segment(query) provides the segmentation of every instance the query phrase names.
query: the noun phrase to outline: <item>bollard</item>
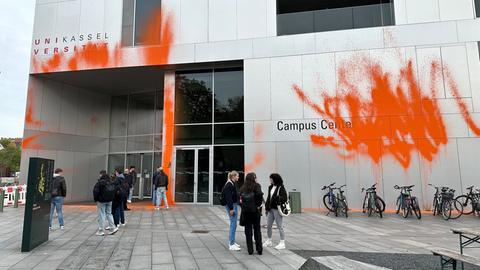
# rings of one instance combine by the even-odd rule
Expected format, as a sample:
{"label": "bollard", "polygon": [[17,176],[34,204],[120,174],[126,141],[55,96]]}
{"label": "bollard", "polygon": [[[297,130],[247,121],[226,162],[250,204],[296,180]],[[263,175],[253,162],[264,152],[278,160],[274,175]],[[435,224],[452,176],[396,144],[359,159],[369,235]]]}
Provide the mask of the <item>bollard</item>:
{"label": "bollard", "polygon": [[0,187],[0,212],[3,212],[4,203],[5,193],[5,189],[2,187]]}
{"label": "bollard", "polygon": [[14,208],[18,208],[18,206],[19,192],[18,187],[15,187],[14,196]]}

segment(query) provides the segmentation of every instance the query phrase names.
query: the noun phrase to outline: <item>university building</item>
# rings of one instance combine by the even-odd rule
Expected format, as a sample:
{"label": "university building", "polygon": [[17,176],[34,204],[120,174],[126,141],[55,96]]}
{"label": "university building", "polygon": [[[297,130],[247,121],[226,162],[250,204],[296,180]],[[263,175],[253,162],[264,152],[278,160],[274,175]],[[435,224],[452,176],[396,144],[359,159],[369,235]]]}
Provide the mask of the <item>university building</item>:
{"label": "university building", "polygon": [[28,90],[21,170],[25,183],[30,156],[55,159],[55,166],[63,168],[67,181],[67,200],[72,202],[92,200],[92,189],[101,169],[135,166],[138,174],[134,195],[141,199],[150,198],[152,176],[156,166],[161,165],[170,177],[170,197],[175,203],[216,204],[229,170],[255,172],[264,189],[268,186],[270,173],[278,171],[283,177],[288,191],[301,191],[302,208],[322,208],[322,186],[335,182],[339,185],[345,184],[350,209],[361,208],[363,197],[360,189],[378,182],[378,191],[391,209],[398,194],[393,185],[415,185],[413,193],[420,199],[422,208],[430,207],[434,190],[428,184],[451,186],[460,194],[477,182],[480,171],[476,154],[480,152],[480,0],[110,0],[37,0],[31,52],[32,56]]}

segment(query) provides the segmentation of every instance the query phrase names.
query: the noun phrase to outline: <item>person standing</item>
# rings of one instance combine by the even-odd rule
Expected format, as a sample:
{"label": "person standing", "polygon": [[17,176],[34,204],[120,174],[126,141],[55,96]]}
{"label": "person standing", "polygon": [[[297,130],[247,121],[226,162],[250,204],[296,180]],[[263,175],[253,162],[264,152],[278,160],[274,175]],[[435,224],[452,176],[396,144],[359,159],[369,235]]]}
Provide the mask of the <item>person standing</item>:
{"label": "person standing", "polygon": [[124,189],[123,188],[123,183],[125,180],[124,176],[122,172],[122,169],[118,168],[116,169],[115,170],[115,179],[114,183],[115,189],[115,197],[112,204],[113,209],[113,213],[114,223],[117,228],[121,221],[121,226],[125,226],[125,220],[124,213],[123,202],[126,198],[126,194]]}
{"label": "person standing", "polygon": [[158,182],[158,178],[160,174],[160,166],[158,166],[153,174],[152,179],[152,203],[155,207],[157,206],[157,202],[158,198],[157,197],[156,186],[155,184],[157,180]]}
{"label": "person standing", "polygon": [[94,187],[93,192],[94,200],[97,205],[97,220],[99,228],[96,235],[101,236],[105,236],[104,229],[104,222],[106,217],[108,224],[109,234],[111,235],[115,234],[118,230],[114,223],[112,212],[112,202],[115,196],[115,187],[109,176],[107,174],[105,170],[101,170],[100,173],[100,177]]}
{"label": "person standing", "polygon": [[63,176],[63,171],[60,167],[54,170],[54,176],[52,185],[51,194],[52,198],[51,199],[50,215],[49,220],[49,229],[52,230],[52,224],[54,212],[56,210],[60,227],[63,231],[64,227],[63,211],[62,209],[67,190],[66,189],[66,184],[65,179]]}
{"label": "person standing", "polygon": [[168,202],[167,194],[168,186],[168,177],[164,172],[162,167],[158,167],[156,177],[154,177],[154,182],[156,197],[156,210],[159,210],[162,202],[163,199],[164,201],[165,209],[169,209]]}
{"label": "person standing", "polygon": [[128,199],[128,203],[130,203],[132,202],[133,190],[137,180],[137,174],[135,170],[135,166],[130,166],[130,173],[132,181],[131,181],[130,185],[130,189]]}
{"label": "person standing", "polygon": [[128,197],[123,203],[124,211],[130,211],[130,210],[127,205],[127,201],[129,203],[131,203],[131,197],[130,197],[132,186],[133,181],[132,178],[133,178],[131,174],[129,169],[125,169],[124,172],[125,181],[124,182],[125,187],[128,191]]}
{"label": "person standing", "polygon": [[278,173],[272,173],[270,176],[270,185],[268,189],[268,196],[265,205],[265,209],[267,213],[267,239],[262,246],[269,247],[273,245],[272,238],[272,225],[275,220],[280,236],[280,240],[279,244],[274,247],[278,250],[285,249],[285,234],[283,224],[283,218],[278,211],[277,206],[283,203],[287,202],[288,199],[286,190],[283,184],[283,180]]}
{"label": "person standing", "polygon": [[240,246],[235,242],[235,235],[237,226],[238,212],[238,199],[237,190],[235,184],[239,178],[239,174],[235,171],[231,171],[228,175],[228,179],[222,191],[226,201],[226,211],[228,216],[230,220],[229,235],[229,250],[233,251],[237,251],[241,250]]}
{"label": "person standing", "polygon": [[251,256],[253,253],[252,228],[255,241],[255,246],[258,254],[261,255],[263,250],[262,245],[262,239],[260,223],[261,217],[261,213],[260,213],[263,201],[263,193],[260,185],[256,181],[256,174],[252,172],[246,175],[244,184],[240,189],[240,199],[242,211],[241,214],[241,218],[245,227],[245,234],[248,252]]}

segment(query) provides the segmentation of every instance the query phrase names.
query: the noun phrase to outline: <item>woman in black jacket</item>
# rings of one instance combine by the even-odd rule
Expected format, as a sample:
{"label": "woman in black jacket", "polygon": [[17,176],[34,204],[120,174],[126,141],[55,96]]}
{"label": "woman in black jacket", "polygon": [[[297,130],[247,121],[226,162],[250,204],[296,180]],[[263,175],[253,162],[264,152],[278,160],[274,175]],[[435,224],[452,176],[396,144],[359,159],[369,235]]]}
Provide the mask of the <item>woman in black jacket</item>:
{"label": "woman in black jacket", "polygon": [[263,193],[260,185],[256,181],[256,174],[252,172],[247,174],[243,185],[240,190],[240,199],[242,208],[241,217],[244,221],[246,241],[247,245],[248,252],[251,256],[253,253],[252,230],[253,227],[253,234],[254,236],[256,249],[258,254],[261,255],[263,250],[262,245],[262,240],[260,224],[261,215],[260,211],[263,201]]}
{"label": "woman in black jacket", "polygon": [[268,194],[265,206],[267,218],[267,239],[262,246],[269,247],[273,245],[272,240],[272,226],[274,221],[275,221],[279,231],[280,235],[280,243],[274,248],[279,250],[281,249],[285,249],[285,235],[283,225],[283,218],[278,211],[278,205],[287,202],[287,193],[280,175],[276,173],[272,173],[270,176],[270,185],[268,189]]}

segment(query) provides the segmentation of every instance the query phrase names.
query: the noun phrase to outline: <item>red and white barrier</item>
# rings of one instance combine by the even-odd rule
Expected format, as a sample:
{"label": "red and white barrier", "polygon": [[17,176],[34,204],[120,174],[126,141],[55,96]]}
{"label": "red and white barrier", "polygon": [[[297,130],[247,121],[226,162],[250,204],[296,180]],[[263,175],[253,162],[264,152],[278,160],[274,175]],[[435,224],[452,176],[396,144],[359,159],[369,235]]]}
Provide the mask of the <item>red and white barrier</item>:
{"label": "red and white barrier", "polygon": [[4,202],[4,206],[12,206],[14,205],[15,197],[15,190],[16,192],[17,188],[19,193],[18,204],[25,204],[26,200],[26,185],[21,185],[19,186],[6,186],[2,188],[5,190]]}

